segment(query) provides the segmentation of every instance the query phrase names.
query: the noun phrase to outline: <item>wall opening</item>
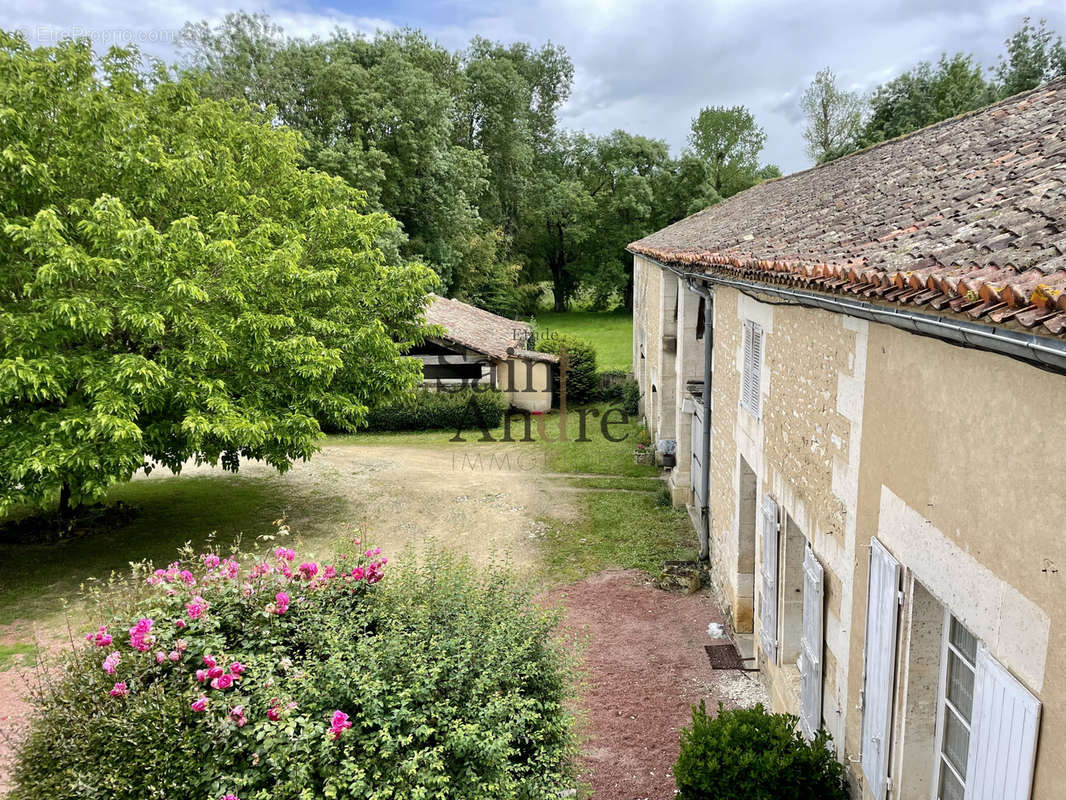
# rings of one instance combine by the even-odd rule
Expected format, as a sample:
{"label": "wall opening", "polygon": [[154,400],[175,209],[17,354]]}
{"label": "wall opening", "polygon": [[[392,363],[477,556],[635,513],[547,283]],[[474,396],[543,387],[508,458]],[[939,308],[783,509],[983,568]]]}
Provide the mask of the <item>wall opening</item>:
{"label": "wall opening", "polygon": [[907,638],[905,691],[902,706],[901,767],[899,774],[901,797],[930,797],[935,770],[937,701],[941,669],[940,665],[943,636],[944,608],[918,581],[913,581],[909,614],[909,632]]}
{"label": "wall opening", "polygon": [[801,649],[803,602],[803,561],[806,545],[806,538],[790,515],[786,515],[785,535],[782,539],[783,552],[781,557],[780,608],[781,629],[780,640],[780,663],[785,666],[795,666],[800,655]]}
{"label": "wall opening", "polygon": [[740,457],[739,470],[739,486],[738,499],[739,505],[737,539],[737,600],[734,612],[734,627],[737,633],[753,633],[754,590],[756,567],[756,516],[758,512],[757,495],[757,481],[755,473],[744,459]]}

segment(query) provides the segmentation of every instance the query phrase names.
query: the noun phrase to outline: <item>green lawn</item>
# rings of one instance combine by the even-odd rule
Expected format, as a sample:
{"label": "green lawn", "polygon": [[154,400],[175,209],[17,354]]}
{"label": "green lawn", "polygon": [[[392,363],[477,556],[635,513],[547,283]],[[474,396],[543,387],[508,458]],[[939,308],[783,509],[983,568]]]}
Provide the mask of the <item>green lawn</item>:
{"label": "green lawn", "polygon": [[273,520],[298,513],[302,521],[299,533],[303,539],[331,539],[340,533],[342,499],[323,490],[295,489],[296,485],[275,474],[259,477],[218,472],[214,474],[172,480],[164,470],[149,478],[116,486],[108,496],[111,501],[120,500],[140,510],[133,522],[116,530],[67,541],[43,545],[0,544],[0,625],[18,619],[38,619],[61,611],[63,598],[76,599],[81,584],[92,577],[106,579],[112,571],[127,570],[130,561],[147,559],[162,565],[175,559],[178,548],[188,541],[199,549],[213,538],[225,547],[243,532],[252,537],[271,533]]}
{"label": "green lawn", "polygon": [[[307,549],[320,552],[334,545],[351,508],[338,486],[346,476],[328,474],[320,481],[296,481],[272,472],[230,474],[221,471],[172,479],[163,472],[113,488],[109,500],[122,501],[140,510],[133,522],[116,530],[53,544],[0,544],[0,625],[17,619],[42,620],[61,612],[65,600],[76,600],[83,582],[127,569],[131,560],[149,560],[162,565],[174,559],[177,549],[188,541],[197,549],[213,538],[224,547],[243,532],[245,548],[260,549],[270,544],[248,539],[272,532],[272,522],[284,516],[298,521],[294,530]],[[654,569],[662,559],[677,558],[694,539],[685,514],[660,504],[657,468],[633,463],[632,452],[638,427],[635,421],[621,423],[615,410],[609,431],[615,442],[604,437],[600,426],[602,405],[587,412],[585,441],[580,441],[580,410],[571,410],[566,422],[567,440],[559,441],[561,419],[557,412],[532,418],[534,442],[510,446],[534,448],[543,455],[542,467],[572,489],[590,489],[575,500],[585,513],[579,522],[545,520],[547,532],[542,542],[546,581],[576,578],[609,566]],[[454,431],[330,436],[325,445],[388,445],[450,448]],[[512,439],[521,440],[525,429],[521,417],[512,422]],[[489,432],[497,443],[504,437],[502,427]],[[478,441],[480,432],[465,432],[468,442]]]}
{"label": "green lawn", "polygon": [[631,312],[573,312],[538,312],[534,318],[539,330],[576,336],[592,343],[596,349],[598,369],[602,371],[632,371],[633,340]]}

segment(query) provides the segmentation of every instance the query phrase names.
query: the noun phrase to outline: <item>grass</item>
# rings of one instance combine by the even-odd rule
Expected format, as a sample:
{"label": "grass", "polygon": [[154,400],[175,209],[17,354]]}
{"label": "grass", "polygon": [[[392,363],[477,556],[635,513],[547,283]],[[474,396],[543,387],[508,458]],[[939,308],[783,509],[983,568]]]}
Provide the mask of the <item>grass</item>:
{"label": "grass", "polygon": [[630,492],[588,493],[582,497],[585,513],[579,522],[558,524],[546,519],[548,529],[544,541],[544,570],[553,582],[566,583],[611,568],[638,569],[653,573],[658,572],[663,561],[674,559],[695,559],[695,551],[692,547],[694,535],[686,513],[660,504],[656,495]]}
{"label": "grass", "polygon": [[17,664],[25,664],[30,663],[36,659],[36,646],[32,644],[22,643],[9,644],[11,645],[0,644],[0,672],[4,672],[11,668]]}
{"label": "grass", "polygon": [[[52,544],[29,545],[0,544],[0,625],[19,619],[43,619],[61,612],[66,599],[76,599],[81,585],[91,578],[104,579],[113,571],[125,571],[131,559],[167,564],[186,541],[199,549],[211,540],[224,547],[244,534],[244,547],[256,547],[248,539],[270,533],[273,521],[285,516],[294,522],[294,530],[311,550],[332,545],[348,515],[347,498],[330,487],[347,478],[343,474],[320,482],[292,481],[273,473],[219,473],[170,477],[166,473],[116,486],[109,495],[140,510],[132,523],[108,532]],[[559,441],[561,418],[557,412],[533,418],[533,442],[505,446],[533,448],[543,471],[564,475],[569,485],[598,491],[579,494],[576,499],[585,512],[583,522],[561,524],[546,519],[550,529],[543,542],[544,558],[552,579],[578,577],[608,566],[656,569],[663,558],[677,558],[678,549],[693,538],[685,515],[658,505],[657,468],[633,463],[632,451],[638,428],[634,421],[620,422],[615,411],[608,431],[616,442],[604,437],[600,422],[607,405],[587,409],[585,441],[579,441],[581,411],[573,409],[567,416],[565,441]],[[378,433],[328,437],[325,445],[374,445],[452,447],[453,430],[432,432]],[[521,439],[525,430],[522,418],[513,421],[512,439]],[[489,432],[497,444],[505,435],[502,427]],[[478,441],[480,432],[466,432],[466,441]]]}
{"label": "grass", "polygon": [[633,336],[632,331],[632,313],[627,311],[605,312],[555,312],[541,311],[535,315],[536,326],[542,331],[557,332],[587,340],[593,344],[597,353],[597,366],[600,371],[632,371]]}
{"label": "grass", "polygon": [[110,532],[53,544],[31,545],[0,544],[0,625],[19,619],[37,619],[60,612],[65,598],[77,597],[81,584],[93,577],[104,579],[113,571],[126,570],[131,559],[146,559],[162,565],[173,560],[179,547],[188,541],[199,548],[212,539],[226,546],[244,532],[250,537],[270,533],[274,519],[296,515],[302,519],[298,530],[304,540],[336,536],[342,516],[343,499],[324,491],[296,490],[296,484],[285,481],[283,476],[256,477],[228,473],[174,478],[161,475],[116,486],[109,495],[109,501],[121,500],[140,510],[133,523]]}

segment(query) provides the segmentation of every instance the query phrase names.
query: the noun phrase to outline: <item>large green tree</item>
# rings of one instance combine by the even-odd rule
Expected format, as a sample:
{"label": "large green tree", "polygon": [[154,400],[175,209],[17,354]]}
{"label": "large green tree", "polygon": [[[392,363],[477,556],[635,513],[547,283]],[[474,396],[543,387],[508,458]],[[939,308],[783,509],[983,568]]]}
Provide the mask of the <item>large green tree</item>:
{"label": "large green tree", "polygon": [[400,244],[403,254],[422,258],[440,274],[446,291],[459,284],[468,265],[494,264],[499,254],[490,249],[500,242],[479,214],[478,204],[490,188],[486,155],[455,140],[456,101],[466,86],[457,57],[416,31],[404,30],[366,38],[339,31],[323,41],[287,38],[266,16],[232,13],[213,27],[205,22],[185,25],[181,37],[189,70],[197,74],[206,96],[246,99],[304,135],[310,143],[305,155],[307,165],[340,177],[367,193],[372,208],[384,210],[401,222],[405,236]]}
{"label": "large green tree", "polygon": [[337,178],[302,168],[305,141],[242,103],[203,99],[191,79],[174,80],[158,70],[145,78],[136,52],[116,50],[96,61],[87,41],[67,41],[55,47],[32,49],[18,36],[0,34],[0,484],[0,513],[19,503],[61,502],[63,507],[102,496],[110,484],[159,464],[177,471],[189,458],[236,469],[242,459],[260,459],[280,469],[311,455],[320,436],[319,420],[348,429],[362,422],[369,404],[415,385],[418,368],[400,354],[421,336],[419,314],[435,278],[425,267],[392,261],[376,246],[396,223],[383,213],[364,213],[364,197]]}
{"label": "large green tree", "polygon": [[707,164],[711,186],[719,196],[728,197],[753,185],[758,182],[759,156],[766,141],[766,134],[756,122],[751,112],[745,106],[723,107],[704,107],[692,121],[692,126],[688,141],[692,152]]}
{"label": "large green tree", "polygon": [[1029,17],[1025,17],[1022,27],[1006,40],[1006,54],[1001,59],[996,70],[999,95],[1005,97],[1034,88],[1052,79],[1066,75],[1066,48],[1061,37],[1049,29],[1044,19],[1034,26]]}
{"label": "large green tree", "polygon": [[943,55],[935,66],[928,62],[922,62],[894,79],[878,87],[869,98],[869,116],[856,144],[866,146],[905,134],[947,118],[981,107],[994,100],[994,91],[982,75],[981,67],[974,62],[971,56],[958,53],[952,56]]}
{"label": "large green tree", "polygon": [[859,94],[839,87],[834,74],[828,67],[817,73],[814,79],[801,97],[801,107],[807,120],[807,126],[804,132],[808,155],[817,163],[823,163],[841,157],[855,148],[855,141],[861,127],[863,108],[862,99]]}

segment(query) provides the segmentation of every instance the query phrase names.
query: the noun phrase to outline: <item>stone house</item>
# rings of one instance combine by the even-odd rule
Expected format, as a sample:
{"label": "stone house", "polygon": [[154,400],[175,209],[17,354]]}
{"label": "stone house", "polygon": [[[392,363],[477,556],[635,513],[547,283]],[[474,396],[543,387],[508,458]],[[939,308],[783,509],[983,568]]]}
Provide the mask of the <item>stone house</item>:
{"label": "stone house", "polygon": [[668,480],[676,504],[689,506],[718,594],[740,646],[752,649],[776,709],[797,713],[805,732],[827,728],[861,798],[1043,800],[1066,797],[1066,369],[1066,80],[1057,82],[805,172],[764,183],[629,245],[634,258],[634,365],[652,438],[677,440],[677,463]]}
{"label": "stone house", "polygon": [[426,322],[438,330],[422,344],[407,353],[409,357],[421,359],[423,365],[424,387],[435,390],[480,386],[489,386],[500,391],[511,406],[529,411],[548,411],[552,404],[552,369],[558,362],[558,356],[526,349],[533,332],[526,322],[511,320],[457,300],[432,295],[426,311]]}

